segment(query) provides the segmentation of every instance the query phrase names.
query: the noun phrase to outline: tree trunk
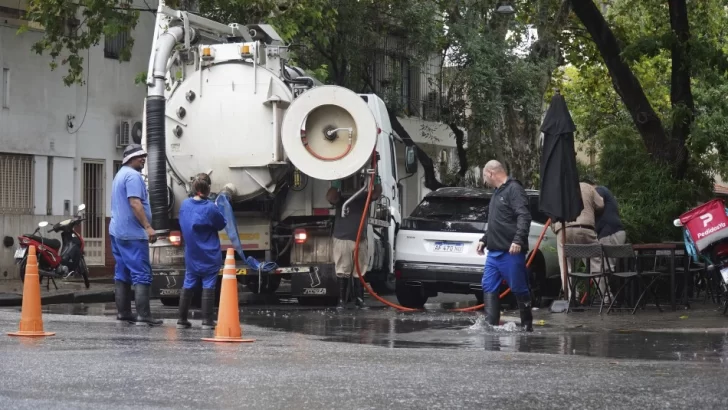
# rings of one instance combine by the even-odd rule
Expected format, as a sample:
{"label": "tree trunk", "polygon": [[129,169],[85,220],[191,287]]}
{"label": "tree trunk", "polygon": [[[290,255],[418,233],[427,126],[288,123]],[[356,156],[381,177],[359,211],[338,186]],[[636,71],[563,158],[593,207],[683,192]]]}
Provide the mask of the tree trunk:
{"label": "tree trunk", "polygon": [[672,141],[677,163],[676,168],[680,177],[687,167],[688,155],[686,143],[694,117],[694,103],[691,88],[691,68],[689,43],[690,37],[686,0],[669,0],[670,23],[676,40],[672,42],[671,55],[672,59],[671,76],[671,99],[672,107],[675,113],[672,131]]}
{"label": "tree trunk", "polygon": [[[648,152],[656,159],[668,164],[676,164],[678,151],[675,146],[671,146],[669,138],[660,119],[652,107],[645,94],[638,79],[634,75],[630,68],[621,57],[621,49],[612,31],[601,13],[592,0],[571,0],[572,7],[579,20],[583,23],[597,47],[609,71],[614,88],[631,114],[634,123],[644,142]],[[673,2],[680,3],[684,6],[685,0],[670,1],[671,11]]]}

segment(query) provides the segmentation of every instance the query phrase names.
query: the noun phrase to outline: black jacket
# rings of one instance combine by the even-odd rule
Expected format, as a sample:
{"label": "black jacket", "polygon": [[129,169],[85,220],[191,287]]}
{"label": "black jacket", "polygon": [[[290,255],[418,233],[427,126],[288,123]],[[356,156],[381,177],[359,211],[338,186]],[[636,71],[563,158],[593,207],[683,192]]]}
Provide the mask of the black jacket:
{"label": "black jacket", "polygon": [[512,243],[520,244],[523,252],[528,251],[528,237],[532,218],[529,210],[526,192],[519,181],[509,178],[502,186],[495,190],[489,205],[487,230],[481,240],[489,251],[508,251]]}

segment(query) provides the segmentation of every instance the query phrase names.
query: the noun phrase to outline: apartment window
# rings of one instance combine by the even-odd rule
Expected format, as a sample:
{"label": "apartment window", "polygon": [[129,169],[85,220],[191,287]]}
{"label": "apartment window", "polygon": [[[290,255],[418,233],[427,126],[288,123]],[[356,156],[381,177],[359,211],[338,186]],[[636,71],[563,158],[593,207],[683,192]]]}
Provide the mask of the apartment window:
{"label": "apartment window", "polygon": [[2,73],[2,107],[6,109],[9,108],[10,90],[10,69],[6,68],[3,68]]}
{"label": "apartment window", "polygon": [[114,59],[120,59],[121,51],[126,47],[129,37],[129,32],[121,32],[113,36],[106,36],[104,42],[104,54],[105,58]]}
{"label": "apartment window", "polygon": [[114,178],[120,169],[121,169],[122,165],[122,161],[115,160],[114,162],[113,160],[113,176]]}
{"label": "apartment window", "polygon": [[34,210],[34,190],[33,177],[34,161],[32,156],[0,153],[0,213],[5,214],[32,214]]}

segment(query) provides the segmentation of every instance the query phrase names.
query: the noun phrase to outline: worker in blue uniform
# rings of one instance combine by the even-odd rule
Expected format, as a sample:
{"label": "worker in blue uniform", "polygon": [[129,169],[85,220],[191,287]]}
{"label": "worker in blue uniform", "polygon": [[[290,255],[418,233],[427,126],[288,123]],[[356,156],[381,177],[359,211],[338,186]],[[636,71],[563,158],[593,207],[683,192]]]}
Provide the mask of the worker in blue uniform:
{"label": "worker in blue uniform", "polygon": [[[151,315],[150,303],[152,276],[149,254],[149,244],[156,241],[155,232],[151,225],[151,212],[147,189],[141,173],[146,161],[147,154],[139,144],[131,144],[124,150],[122,166],[113,179],[111,203],[111,219],[109,229],[112,251],[115,261],[115,296],[118,314],[116,319],[138,324],[161,325],[163,321],[153,319]],[[131,288],[134,284],[134,297],[137,316],[133,316],[131,310]]]}
{"label": "worker in blue uniform", "polygon": [[201,312],[202,316],[202,329],[212,329],[216,326],[213,317],[217,278],[222,265],[221,246],[218,232],[225,228],[227,222],[221,211],[209,198],[211,187],[211,180],[207,174],[201,173],[196,176],[192,183],[192,189],[195,196],[184,201],[179,212],[179,219],[182,237],[185,245],[185,256],[186,270],[184,284],[180,294],[178,328],[190,328],[191,324],[188,320],[188,314],[194,290],[202,282]]}
{"label": "worker in blue uniform", "polygon": [[488,250],[482,281],[484,296],[484,308],[487,322],[493,326],[497,326],[500,320],[499,291],[501,283],[505,280],[516,298],[520,313],[522,328],[527,331],[533,331],[532,322],[531,299],[526,266],[526,254],[528,250],[528,237],[532,218],[529,209],[526,193],[520,182],[509,177],[504,167],[500,162],[493,160],[487,163],[483,170],[483,178],[487,185],[495,189],[489,204],[487,231],[479,243],[477,249],[478,254],[484,254],[484,249]]}

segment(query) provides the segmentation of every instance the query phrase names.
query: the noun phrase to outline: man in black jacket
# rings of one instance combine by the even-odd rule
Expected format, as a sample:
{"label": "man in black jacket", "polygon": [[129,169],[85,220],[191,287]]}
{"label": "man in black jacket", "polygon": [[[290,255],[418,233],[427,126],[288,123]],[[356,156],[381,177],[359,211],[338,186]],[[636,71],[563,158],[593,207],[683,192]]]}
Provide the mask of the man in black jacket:
{"label": "man in black jacket", "polygon": [[521,316],[521,325],[525,331],[533,331],[532,322],[531,301],[525,257],[528,250],[528,237],[532,218],[529,209],[526,193],[520,182],[508,176],[504,167],[499,161],[491,160],[484,166],[483,177],[487,185],[496,188],[489,204],[487,231],[478,245],[477,252],[482,255],[486,248],[488,252],[482,282],[486,319],[490,325],[497,326],[500,320],[499,293],[500,283],[505,280],[516,298]]}

